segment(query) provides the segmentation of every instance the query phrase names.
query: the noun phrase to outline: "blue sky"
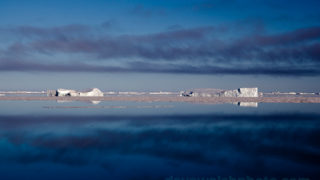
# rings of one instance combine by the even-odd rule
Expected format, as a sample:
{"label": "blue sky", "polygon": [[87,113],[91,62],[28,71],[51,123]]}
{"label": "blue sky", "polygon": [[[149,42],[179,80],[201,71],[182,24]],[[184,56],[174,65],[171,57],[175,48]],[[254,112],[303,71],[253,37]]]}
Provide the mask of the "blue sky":
{"label": "blue sky", "polygon": [[17,89],[76,88],[98,87],[104,90],[177,90],[189,88],[235,88],[245,86],[257,86],[266,91],[279,90],[320,91],[320,41],[320,1],[288,1],[210,0],[126,1],[72,0],[66,1],[32,0],[28,1],[0,0],[0,89],[4,90]]}

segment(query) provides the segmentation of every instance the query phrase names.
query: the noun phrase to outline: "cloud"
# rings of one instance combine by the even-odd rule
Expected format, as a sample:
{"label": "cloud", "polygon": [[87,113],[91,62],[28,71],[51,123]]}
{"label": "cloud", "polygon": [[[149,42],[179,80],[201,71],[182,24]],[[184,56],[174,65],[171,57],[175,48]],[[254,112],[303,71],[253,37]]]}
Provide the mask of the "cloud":
{"label": "cloud", "polygon": [[114,19],[110,19],[106,21],[105,20],[102,24],[101,22],[101,27],[105,29],[109,29],[114,27],[116,23],[116,20]]}
{"label": "cloud", "polygon": [[260,36],[254,37],[254,39],[252,43],[254,43],[258,45],[268,46],[268,45],[272,46],[281,45],[292,45],[296,43],[302,43],[306,41],[316,41],[320,39],[320,27],[311,27],[307,28],[303,28],[289,32],[274,35],[264,36]]}
{"label": "cloud", "polygon": [[37,37],[45,39],[52,39],[61,40],[72,37],[76,35],[84,35],[84,34],[89,32],[91,28],[91,27],[85,25],[77,24],[69,24],[69,25],[53,27],[46,28],[31,26],[22,26],[7,28],[1,28],[2,31],[8,31],[16,35],[21,35],[22,37],[29,38]]}
{"label": "cloud", "polygon": [[[155,59],[172,60],[175,58],[190,56],[190,52],[188,53],[189,48],[179,47],[182,45],[188,46],[192,43],[196,43],[205,38],[209,32],[213,31],[214,27],[199,27],[201,28],[183,29],[175,31],[170,31],[147,35],[123,35],[114,37],[107,35],[96,39],[87,37],[75,38],[59,38],[51,39],[45,38],[25,43],[16,43],[13,45],[18,45],[27,49],[31,52],[74,53],[90,54],[95,56],[100,59],[119,58],[131,58],[133,57]],[[42,35],[52,31],[52,29],[45,29],[43,33],[38,34],[37,31],[32,31],[32,34],[42,36]],[[59,37],[61,32],[60,32],[50,34],[50,36]],[[198,55],[196,51],[194,55]]]}
{"label": "cloud", "polygon": [[[29,39],[12,43],[2,50],[0,57],[1,71],[75,71],[98,72],[140,72],[200,74],[236,74],[243,75],[253,74],[276,75],[294,75],[298,76],[313,75],[319,75],[320,51],[320,27],[309,27],[281,33],[269,33],[265,32],[250,34],[234,35],[235,30],[230,27],[215,27],[211,26],[186,29],[182,28],[150,34],[135,35],[131,34],[113,35],[105,33],[90,36],[92,32],[88,26],[80,25],[71,25],[52,28],[18,27],[13,32],[24,36]],[[51,62],[57,54],[68,56],[76,54],[91,61],[71,59],[59,64]],[[40,53],[49,59],[45,62],[37,60]],[[111,61],[117,61],[118,65],[112,65]],[[78,65],[73,65],[76,60]]]}
{"label": "cloud", "polygon": [[150,63],[145,63],[141,62],[135,63],[131,63],[124,67],[116,66],[108,66],[85,64],[81,63],[75,64],[46,64],[27,62],[18,62],[14,62],[0,63],[0,71],[28,71],[51,72],[95,72],[108,73],[112,72],[119,73],[159,73],[182,74],[188,74],[211,75],[225,75],[229,74],[240,75],[266,75],[289,76],[312,76],[320,74],[320,70],[313,68],[308,69],[287,67],[277,68],[260,67],[244,68],[235,67],[233,68],[228,68],[212,66],[203,66],[181,65],[161,65]]}

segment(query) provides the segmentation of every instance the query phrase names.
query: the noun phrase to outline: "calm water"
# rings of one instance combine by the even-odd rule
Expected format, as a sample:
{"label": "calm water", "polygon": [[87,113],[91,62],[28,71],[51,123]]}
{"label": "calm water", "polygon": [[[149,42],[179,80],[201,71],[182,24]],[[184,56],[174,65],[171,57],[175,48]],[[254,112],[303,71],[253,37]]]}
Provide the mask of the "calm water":
{"label": "calm water", "polygon": [[178,177],[246,177],[288,177],[316,179],[320,179],[320,104],[259,104],[258,108],[250,107],[242,107],[232,104],[210,105],[206,104],[174,103],[104,102],[95,105],[88,102],[69,102],[59,103],[52,101],[0,101],[0,179],[150,179],[168,179]]}

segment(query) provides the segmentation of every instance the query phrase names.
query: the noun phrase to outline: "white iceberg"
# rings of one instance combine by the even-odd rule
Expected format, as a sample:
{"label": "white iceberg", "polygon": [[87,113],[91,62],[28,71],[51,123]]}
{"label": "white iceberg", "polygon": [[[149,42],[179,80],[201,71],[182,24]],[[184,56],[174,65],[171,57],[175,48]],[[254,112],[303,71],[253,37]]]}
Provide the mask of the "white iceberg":
{"label": "white iceberg", "polygon": [[103,92],[102,92],[97,88],[93,88],[86,91],[78,92],[74,90],[70,89],[58,89],[54,91],[52,90],[48,90],[47,93],[48,96],[64,96],[81,97],[100,97],[104,96]]}
{"label": "white iceberg", "polygon": [[190,91],[182,91],[180,92],[180,96],[193,97],[259,97],[258,88],[256,87],[252,88],[239,88],[235,90],[229,90],[211,89],[197,89]]}

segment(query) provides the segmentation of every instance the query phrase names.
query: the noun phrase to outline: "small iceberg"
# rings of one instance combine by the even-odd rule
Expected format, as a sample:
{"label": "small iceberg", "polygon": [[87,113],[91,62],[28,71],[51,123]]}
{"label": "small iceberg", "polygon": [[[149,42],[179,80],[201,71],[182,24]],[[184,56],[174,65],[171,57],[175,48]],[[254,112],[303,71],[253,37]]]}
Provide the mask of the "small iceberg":
{"label": "small iceberg", "polygon": [[48,96],[57,96],[61,97],[65,96],[80,97],[100,97],[104,96],[103,92],[97,88],[93,88],[86,91],[79,91],[79,92],[75,90],[67,89],[66,89],[48,90],[47,93]]}

